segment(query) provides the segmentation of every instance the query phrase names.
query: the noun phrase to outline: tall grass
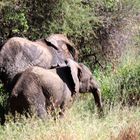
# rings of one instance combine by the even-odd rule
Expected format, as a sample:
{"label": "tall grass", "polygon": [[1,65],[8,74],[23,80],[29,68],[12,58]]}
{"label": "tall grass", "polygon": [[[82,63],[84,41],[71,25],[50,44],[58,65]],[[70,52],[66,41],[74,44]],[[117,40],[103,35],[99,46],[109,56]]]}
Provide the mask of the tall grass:
{"label": "tall grass", "polygon": [[[92,140],[120,140],[121,137],[122,139],[123,140],[138,140],[140,137],[140,108],[130,108],[126,107],[122,109],[121,108],[120,104],[115,107],[109,110],[108,107],[105,107],[107,114],[104,118],[100,119],[98,118],[96,113],[88,112],[87,110],[83,109],[83,107],[80,102],[84,105],[89,101],[80,101],[79,103],[74,104],[72,108],[66,112],[66,114],[64,118],[55,121],[51,119],[46,120],[44,121],[32,118],[33,119],[24,119],[19,121],[15,123],[12,122],[6,123],[4,127],[0,127],[0,139],[7,140],[17,140],[21,139],[28,140],[44,140],[48,139],[55,140],[87,140],[85,139]],[[79,112],[79,108],[81,108],[80,114]]]}

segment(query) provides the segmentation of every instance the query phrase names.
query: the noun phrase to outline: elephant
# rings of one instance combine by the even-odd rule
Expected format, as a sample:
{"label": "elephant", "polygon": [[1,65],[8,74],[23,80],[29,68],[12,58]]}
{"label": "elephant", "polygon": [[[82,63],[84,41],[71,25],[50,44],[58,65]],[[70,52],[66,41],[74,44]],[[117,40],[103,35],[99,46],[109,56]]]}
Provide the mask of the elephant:
{"label": "elephant", "polygon": [[0,47],[0,78],[2,82],[10,92],[11,86],[10,84],[15,75],[23,71],[32,66],[38,66],[43,68],[48,69],[53,67],[66,65],[66,63],[65,62],[67,58],[71,58],[72,59],[77,60],[78,56],[78,51],[75,49],[73,45],[64,34],[53,34],[48,37],[44,39],[39,39],[35,41],[31,41],[25,38],[19,37],[13,37],[9,39],[5,44]]}
{"label": "elephant", "polygon": [[14,82],[15,84],[10,97],[9,100],[9,110],[14,116],[16,111],[17,112],[21,114],[24,114],[24,112],[28,112],[30,114],[35,114],[41,118],[45,118],[47,115],[48,110],[55,110],[55,108],[59,108],[60,110],[59,114],[64,114],[64,111],[71,106],[72,102],[73,99],[76,94],[83,93],[91,92],[94,96],[95,102],[98,108],[99,112],[103,112],[100,89],[95,79],[92,75],[91,71],[84,64],[80,63],[79,64],[73,60],[69,59],[67,59],[67,66],[63,66],[47,70],[43,68],[35,66],[29,68],[24,71],[16,76]]}

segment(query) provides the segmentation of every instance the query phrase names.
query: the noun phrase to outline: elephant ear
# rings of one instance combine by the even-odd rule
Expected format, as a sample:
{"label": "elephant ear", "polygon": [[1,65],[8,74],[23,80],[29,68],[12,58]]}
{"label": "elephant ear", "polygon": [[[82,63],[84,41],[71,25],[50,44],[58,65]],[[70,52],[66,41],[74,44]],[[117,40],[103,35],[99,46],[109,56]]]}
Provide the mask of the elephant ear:
{"label": "elephant ear", "polygon": [[79,80],[79,76],[81,72],[81,68],[78,63],[74,61],[71,59],[67,59],[67,64],[69,68],[70,66],[71,75],[75,86],[74,87],[75,89],[74,90],[77,94],[79,91],[80,84]]}
{"label": "elephant ear", "polygon": [[78,56],[79,52],[78,51],[75,47],[70,45],[71,44],[66,44],[68,49],[75,61],[78,61]]}
{"label": "elephant ear", "polygon": [[61,34],[52,34],[52,35],[45,39],[45,40],[47,44],[48,45],[53,47],[57,50],[63,51],[67,59],[68,58],[74,58],[76,61],[78,58],[78,52],[74,47],[73,43],[71,43],[65,35]]}

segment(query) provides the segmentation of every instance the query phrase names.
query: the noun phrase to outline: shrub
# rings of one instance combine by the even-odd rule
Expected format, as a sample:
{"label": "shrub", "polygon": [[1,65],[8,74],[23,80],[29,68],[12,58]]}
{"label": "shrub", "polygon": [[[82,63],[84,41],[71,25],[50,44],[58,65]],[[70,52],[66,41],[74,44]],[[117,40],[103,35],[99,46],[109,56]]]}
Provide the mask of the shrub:
{"label": "shrub", "polygon": [[1,28],[0,33],[1,42],[2,42],[15,35],[20,36],[24,36],[34,40],[34,39],[41,38],[53,33],[63,33],[69,36],[69,37],[74,43],[78,49],[80,53],[79,60],[85,63],[91,67],[91,69],[94,69],[96,65],[100,67],[106,67],[106,62],[117,62],[121,55],[124,49],[123,49],[126,44],[130,44],[133,34],[136,34],[135,31],[131,32],[134,25],[137,25],[135,18],[138,13],[138,11],[140,4],[139,0],[117,0],[95,0],[91,1],[85,0],[46,0],[48,1],[40,0],[31,0],[29,1],[25,0],[24,2],[20,0],[9,0],[7,1],[3,0],[0,4],[0,15],[1,13],[0,24]]}
{"label": "shrub", "polygon": [[[124,104],[135,105],[140,103],[140,86],[139,88],[140,80],[140,65],[139,56],[135,54],[130,57],[130,53],[123,58],[124,60],[125,61],[121,63],[119,67],[114,70],[114,72],[108,68],[108,70],[104,72],[99,72],[99,74],[97,75],[99,82],[100,80],[102,92],[104,97],[105,101],[112,103],[113,103],[117,101],[121,102],[120,101]],[[131,52],[132,54],[132,49]]]}

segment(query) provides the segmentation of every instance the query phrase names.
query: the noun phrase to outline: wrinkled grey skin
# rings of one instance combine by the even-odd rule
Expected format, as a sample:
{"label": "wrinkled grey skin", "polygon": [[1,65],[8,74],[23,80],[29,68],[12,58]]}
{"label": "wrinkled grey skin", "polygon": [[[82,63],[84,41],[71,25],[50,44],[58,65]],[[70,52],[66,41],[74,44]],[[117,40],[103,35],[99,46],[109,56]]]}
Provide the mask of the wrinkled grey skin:
{"label": "wrinkled grey skin", "polygon": [[32,66],[39,66],[46,69],[53,67],[66,65],[65,62],[67,58],[76,59],[77,59],[77,52],[76,50],[71,43],[67,38],[67,37],[62,34],[54,34],[45,39],[41,39],[36,41],[31,41],[25,38],[17,37],[13,37],[8,40],[0,49],[0,78],[4,84],[7,88],[7,90],[10,82],[11,82],[15,75],[23,71]]}
{"label": "wrinkled grey skin", "polygon": [[96,104],[100,112],[102,111],[102,107],[101,96],[99,88],[89,69],[84,65],[83,64],[79,64],[69,59],[66,67],[59,67],[54,69],[50,69],[48,70],[38,67],[33,67],[26,70],[20,75],[16,77],[17,81],[12,91],[12,93],[9,102],[10,110],[13,115],[16,111],[22,114],[25,110],[25,112],[29,112],[34,109],[33,113],[37,114],[40,118],[44,118],[46,116],[48,109],[54,110],[56,108],[60,108],[61,110],[60,114],[63,114],[64,110],[71,104],[71,100],[75,94],[81,93],[90,92],[94,95],[95,101]]}
{"label": "wrinkled grey skin", "polygon": [[98,84],[95,78],[92,74],[88,67],[81,63],[79,65],[81,68],[81,72],[79,76],[80,85],[79,88],[79,92],[81,93],[85,93],[89,92],[93,94],[96,106],[98,107],[98,112],[101,117],[103,114],[103,107],[101,97],[101,92]]}

